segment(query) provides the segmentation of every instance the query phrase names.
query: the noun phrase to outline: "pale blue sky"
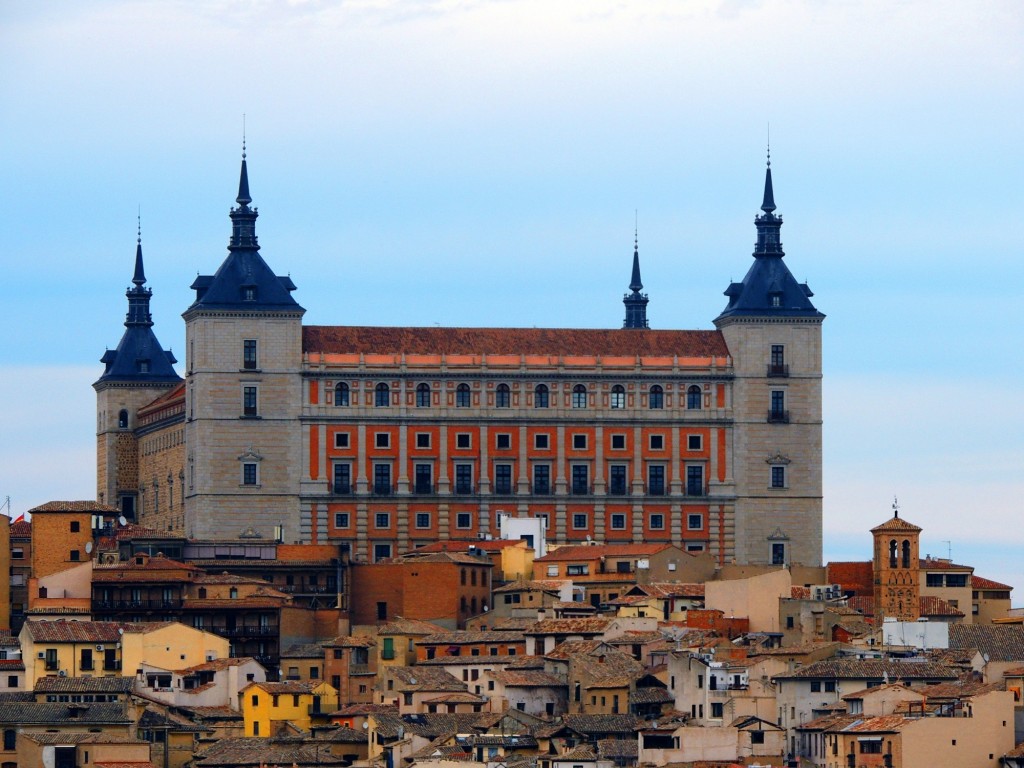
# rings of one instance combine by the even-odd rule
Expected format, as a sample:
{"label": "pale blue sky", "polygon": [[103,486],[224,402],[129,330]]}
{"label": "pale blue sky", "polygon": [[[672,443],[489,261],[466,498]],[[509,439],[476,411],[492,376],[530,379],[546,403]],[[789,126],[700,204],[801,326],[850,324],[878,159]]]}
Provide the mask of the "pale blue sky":
{"label": "pale blue sky", "polygon": [[5,332],[0,340],[0,498],[10,494],[15,515],[46,500],[94,496],[94,382],[103,350],[121,337],[139,207],[158,338],[181,353],[189,285],[197,272],[212,273],[224,256],[238,167],[243,112],[248,115],[250,177],[263,255],[278,272],[292,274],[309,324],[479,325],[617,327],[629,275],[635,209],[639,211],[640,251],[653,328],[707,328],[726,303],[722,291],[749,268],[770,121],[776,194],[788,264],[825,314],[825,558],[867,559],[870,527],[886,518],[897,495],[906,517],[924,527],[923,550],[975,565],[981,575],[1015,584],[1023,603],[1024,393],[1021,241],[1024,165],[1024,7],[1016,0],[680,2],[521,1],[93,2],[61,2],[6,2],[0,8],[0,252],[5,280]]}

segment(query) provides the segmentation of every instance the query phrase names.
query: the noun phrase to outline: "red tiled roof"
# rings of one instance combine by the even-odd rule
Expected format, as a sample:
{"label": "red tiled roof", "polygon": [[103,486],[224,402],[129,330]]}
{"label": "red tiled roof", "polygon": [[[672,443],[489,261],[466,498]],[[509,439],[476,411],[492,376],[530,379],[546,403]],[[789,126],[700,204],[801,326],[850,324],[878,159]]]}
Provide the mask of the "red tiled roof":
{"label": "red tiled roof", "polygon": [[972,575],[971,580],[972,588],[976,590],[990,590],[1009,591],[1013,589],[1012,586],[974,575]]}
{"label": "red tiled roof", "polygon": [[919,563],[922,570],[964,570],[973,572],[973,566],[962,565],[954,563],[948,559],[944,559],[928,557],[924,559],[920,559]]}
{"label": "red tiled roof", "polygon": [[160,395],[149,403],[139,408],[138,413],[140,417],[147,414],[160,409],[160,408],[177,400],[184,400],[185,394],[185,382],[183,381],[178,384],[166,392]]}
{"label": "red tiled roof", "polygon": [[[964,613],[945,600],[934,596],[920,596],[919,601],[919,612],[922,617],[946,616],[951,617],[964,617]],[[859,610],[866,616],[874,616],[874,607],[873,596],[864,595],[850,598],[848,602],[849,607]]]}
{"label": "red tiled roof", "polygon": [[673,546],[669,543],[648,543],[615,544],[587,545],[574,545],[561,547],[540,558],[535,558],[535,562],[543,563],[573,560],[592,560],[604,557],[653,555]]}
{"label": "red tiled roof", "polygon": [[11,523],[10,530],[10,534],[11,538],[30,538],[32,529],[31,521],[21,520],[16,522]]}
{"label": "red tiled roof", "polygon": [[359,353],[376,354],[399,353],[432,355],[443,354],[532,354],[562,356],[584,355],[686,357],[726,357],[729,353],[724,338],[719,331],[621,330],[591,329],[385,327],[330,326],[304,326],[303,331],[303,351],[309,353]]}
{"label": "red tiled roof", "polygon": [[120,514],[120,510],[115,507],[107,505],[95,501],[83,500],[81,501],[51,501],[29,510],[29,514],[52,512],[70,512],[75,513],[90,512],[100,512],[112,514]]}
{"label": "red tiled roof", "polygon": [[173,625],[175,622],[148,622],[126,623],[116,622],[70,621],[61,619],[54,621],[30,621],[25,624],[25,628],[34,642],[74,642],[99,643],[120,641],[121,632],[132,632],[145,633]]}
{"label": "red tiled roof", "polygon": [[858,593],[869,595],[873,593],[873,563],[869,561],[860,561],[858,562],[830,562],[827,566],[827,581],[831,584],[838,584],[845,590],[852,590]]}
{"label": "red tiled roof", "polygon": [[921,528],[901,518],[897,514],[885,522],[871,529],[871,532],[921,532]]}
{"label": "red tiled roof", "polygon": [[508,547],[520,546],[525,543],[521,540],[514,540],[494,539],[492,540],[450,540],[440,541],[416,548],[413,552],[431,553],[436,552],[467,552],[470,548],[488,552],[498,551]]}

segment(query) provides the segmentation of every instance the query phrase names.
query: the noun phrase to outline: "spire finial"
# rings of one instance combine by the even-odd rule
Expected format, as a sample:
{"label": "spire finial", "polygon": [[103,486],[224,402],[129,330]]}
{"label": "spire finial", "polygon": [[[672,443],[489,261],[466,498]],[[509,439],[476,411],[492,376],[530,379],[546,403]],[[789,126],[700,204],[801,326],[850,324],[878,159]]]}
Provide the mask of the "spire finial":
{"label": "spire finial", "polygon": [[242,159],[245,160],[246,156],[246,129],[245,124],[246,116],[243,112],[243,132],[242,155]]}
{"label": "spire finial", "polygon": [[774,200],[771,170],[770,155],[770,135],[767,152],[767,161],[765,183],[763,200],[761,210],[767,214],[771,214],[776,208]]}
{"label": "spire finial", "polygon": [[243,133],[242,156],[238,195],[236,201],[239,205],[245,207],[249,205],[252,201],[249,190],[247,174],[246,153],[245,120],[245,116],[243,113]]}
{"label": "spire finial", "polygon": [[141,206],[139,206],[137,217],[137,245],[134,272],[132,282],[136,287],[140,287],[145,284],[146,280],[144,272],[143,259],[141,245]]}
{"label": "spire finial", "polygon": [[767,127],[767,167],[770,168],[770,120]]}
{"label": "spire finial", "polygon": [[897,518],[899,517],[899,507],[898,500],[896,496],[894,496],[894,500],[892,506],[894,513],[894,517]]}

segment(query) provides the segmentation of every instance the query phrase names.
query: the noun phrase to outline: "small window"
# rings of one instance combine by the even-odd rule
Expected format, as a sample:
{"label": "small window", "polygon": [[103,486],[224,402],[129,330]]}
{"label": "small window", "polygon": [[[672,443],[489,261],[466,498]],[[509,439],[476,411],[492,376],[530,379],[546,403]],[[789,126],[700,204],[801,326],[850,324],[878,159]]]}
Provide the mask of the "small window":
{"label": "small window", "polygon": [[664,450],[664,436],[659,434],[649,435],[649,441],[650,449],[658,451]]}
{"label": "small window", "polygon": [[346,432],[339,432],[334,434],[334,440],[335,448],[345,449],[350,447],[350,434]]}
{"label": "small window", "polygon": [[334,387],[334,407],[348,407],[350,404],[350,393],[349,384],[341,382]]}
{"label": "small window", "polygon": [[589,528],[589,521],[587,513],[574,513],[572,516],[572,525],[574,529],[581,530],[585,530]]}
{"label": "small window", "polygon": [[253,339],[248,339],[243,341],[243,368],[251,370],[258,368],[257,361],[257,341]]}
{"label": "small window", "polygon": [[80,550],[71,550],[69,554],[69,561],[76,562],[80,561]]}
{"label": "small window", "polygon": [[472,514],[468,512],[460,512],[456,514],[456,527],[459,529],[468,529],[472,528]]}
{"label": "small window", "polygon": [[576,409],[585,409],[587,406],[587,391],[584,385],[578,384],[573,388],[572,395],[572,407]]}
{"label": "small window", "polygon": [[471,433],[456,433],[456,449],[471,449]]}
{"label": "small window", "polygon": [[649,517],[649,528],[652,530],[663,530],[665,527],[664,515],[660,513],[652,513]]}
{"label": "small window", "polygon": [[70,521],[70,532],[76,533],[80,531],[80,521]]}
{"label": "small window", "polygon": [[456,392],[456,407],[463,408],[468,408],[471,404],[471,394],[469,386],[464,383],[458,385]]}
{"label": "small window", "polygon": [[536,450],[548,450],[550,445],[549,440],[549,434],[536,434],[534,437],[534,445]]}
{"label": "small window", "polygon": [[375,513],[375,527],[383,529],[390,528],[390,513],[384,512]]}
{"label": "small window", "polygon": [[587,434],[574,434],[572,437],[572,450],[587,450]]}
{"label": "small window", "polygon": [[771,466],[771,487],[773,488],[782,489],[786,487],[785,478],[785,466]]}
{"label": "small window", "polygon": [[626,397],[625,388],[621,385],[616,385],[612,388],[610,404],[612,409],[624,409],[626,406]]}
{"label": "small window", "polygon": [[611,515],[610,526],[612,530],[626,530],[626,514],[616,513]]}
{"label": "small window", "polygon": [[654,385],[650,388],[649,395],[649,409],[664,409],[664,389],[659,385]]}
{"label": "small window", "polygon": [[118,422],[118,426],[120,429],[124,429],[128,428],[129,418],[128,412],[125,408],[119,411]]}
{"label": "small window", "polygon": [[534,408],[549,408],[549,390],[547,386],[543,384],[540,384],[536,386],[534,394]]}
{"label": "small window", "polygon": [[429,385],[425,383],[420,383],[416,389],[416,407],[420,408],[429,407],[431,403],[431,395]]}
{"label": "small window", "polygon": [[431,446],[431,433],[416,433],[415,440],[416,449],[429,449]]}
{"label": "small window", "polygon": [[786,559],[785,544],[782,542],[771,542],[770,552],[771,562],[774,565],[786,565]]}
{"label": "small window", "polygon": [[375,407],[385,407],[390,405],[390,390],[388,384],[382,382],[377,384],[375,390]]}
{"label": "small window", "polygon": [[429,512],[417,512],[415,518],[415,524],[417,529],[429,529],[431,526],[431,516]]}
{"label": "small window", "polygon": [[511,434],[507,433],[500,433],[496,435],[496,450],[507,450],[511,449]]}
{"label": "small window", "polygon": [[692,434],[687,436],[687,449],[690,451],[698,451],[702,450],[702,436]]}
{"label": "small window", "polygon": [[499,384],[495,393],[495,407],[500,408],[509,408],[511,404],[511,398],[510,389],[507,384]]}
{"label": "small window", "polygon": [[390,544],[375,544],[373,549],[374,553],[374,561],[378,561],[387,559],[391,557],[392,548]]}
{"label": "small window", "polygon": [[243,386],[243,416],[256,416],[258,413],[258,399],[256,386]]}
{"label": "small window", "polygon": [[243,473],[242,484],[248,486],[254,486],[258,485],[258,465],[253,462],[247,462],[242,464]]}
{"label": "small window", "polygon": [[613,434],[611,437],[611,450],[626,450],[626,434]]}
{"label": "small window", "polygon": [[691,385],[687,390],[687,409],[692,410],[699,410],[702,406],[702,395],[701,388],[696,385]]}
{"label": "small window", "polygon": [[255,301],[257,296],[257,291],[255,286],[242,286],[242,292],[243,300],[247,302]]}
{"label": "small window", "polygon": [[687,524],[688,530],[703,530],[703,514],[688,514],[687,519]]}
{"label": "small window", "polygon": [[335,528],[350,528],[350,516],[348,512],[335,513]]}
{"label": "small window", "polygon": [[386,432],[377,432],[374,437],[375,441],[375,448],[390,448],[390,433]]}

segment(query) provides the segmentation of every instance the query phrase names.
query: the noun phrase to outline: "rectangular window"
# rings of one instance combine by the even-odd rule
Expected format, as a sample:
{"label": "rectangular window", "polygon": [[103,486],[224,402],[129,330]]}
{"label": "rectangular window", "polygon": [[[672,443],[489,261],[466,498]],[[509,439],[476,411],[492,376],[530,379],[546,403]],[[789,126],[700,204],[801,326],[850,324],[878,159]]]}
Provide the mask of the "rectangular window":
{"label": "rectangular window", "polygon": [[374,439],[376,448],[390,448],[390,433],[386,432],[375,433]]}
{"label": "rectangular window", "polygon": [[391,469],[390,464],[374,464],[374,493],[378,495],[390,495],[392,489],[391,482]]}
{"label": "rectangular window", "polygon": [[586,530],[589,526],[588,514],[584,513],[574,513],[572,516],[572,524],[574,529],[581,530]]}
{"label": "rectangular window", "polygon": [[942,587],[944,582],[943,579],[943,575],[941,574],[928,573],[926,576],[926,587]]}
{"label": "rectangular window", "polygon": [[652,513],[649,517],[649,528],[652,530],[663,530],[665,526],[664,519],[664,515],[660,513]]}
{"label": "rectangular window", "polygon": [[252,370],[257,368],[257,341],[253,339],[248,339],[243,341],[243,368]]}
{"label": "rectangular window", "polygon": [[613,434],[611,437],[611,450],[626,450],[626,435],[622,434]]}
{"label": "rectangular window", "polygon": [[701,465],[691,465],[686,467],[687,479],[687,495],[694,496],[700,496],[704,495],[703,468]]}
{"label": "rectangular window", "polygon": [[346,432],[337,432],[334,436],[334,442],[335,448],[345,449],[350,447],[350,434]]}
{"label": "rectangular window", "polygon": [[692,434],[687,436],[687,449],[691,451],[698,451],[702,450],[702,435],[694,435]]}
{"label": "rectangular window", "polygon": [[80,521],[71,521],[69,528],[70,532],[75,533],[80,532]]}
{"label": "rectangular window", "polygon": [[711,704],[710,715],[712,719],[722,719],[723,715],[724,708],[724,704],[720,702],[712,702]]}
{"label": "rectangular window", "polygon": [[821,693],[821,681],[814,680],[810,682],[810,691],[813,693]]}
{"label": "rectangular window", "polygon": [[688,514],[687,521],[688,530],[703,530],[703,518],[702,514]]}
{"label": "rectangular window", "polygon": [[771,488],[785,488],[785,466],[771,466]]}
{"label": "rectangular window", "polygon": [[574,434],[572,437],[572,450],[587,450],[587,434]]}
{"label": "rectangular window", "polygon": [[348,494],[352,493],[351,478],[351,464],[346,462],[339,462],[334,464],[333,471],[333,493],[338,494]]}
{"label": "rectangular window", "polygon": [[455,465],[455,492],[459,494],[469,494],[473,492],[473,466],[470,464],[463,463]]}
{"label": "rectangular window", "polygon": [[533,466],[533,494],[545,495],[550,493],[550,466],[545,464],[537,464]]}
{"label": "rectangular window", "polygon": [[824,682],[824,688],[825,692],[836,692],[836,680],[829,680]]}
{"label": "rectangular window", "polygon": [[349,513],[345,512],[335,513],[335,528],[348,528],[350,525],[350,518]]}
{"label": "rectangular window", "polygon": [[588,465],[582,464],[575,464],[571,466],[572,478],[572,495],[586,495],[590,493],[589,484],[589,469]]}
{"label": "rectangular window", "polygon": [[471,449],[471,433],[456,433],[456,449]]}
{"label": "rectangular window", "polygon": [[665,495],[665,467],[662,465],[652,465],[648,465],[648,495]]}
{"label": "rectangular window", "polygon": [[243,386],[243,416],[256,416],[258,413],[257,386]]}
{"label": "rectangular window", "polygon": [[655,434],[649,436],[649,441],[650,449],[659,451],[664,449],[664,435]]}
{"label": "rectangular window", "polygon": [[496,434],[495,443],[497,450],[507,450],[511,449],[511,434],[507,433]]}
{"label": "rectangular window", "polygon": [[431,433],[416,433],[415,438],[415,445],[417,449],[428,449],[431,445]]}
{"label": "rectangular window", "polygon": [[609,466],[609,484],[608,493],[612,495],[627,495],[627,465],[614,464]]}
{"label": "rectangular window", "polygon": [[254,486],[258,484],[258,473],[257,469],[258,465],[255,463],[243,463],[243,485]]}
{"label": "rectangular window", "polygon": [[610,528],[613,530],[624,530],[626,527],[626,515],[621,513],[615,513],[611,515],[610,522]]}
{"label": "rectangular window", "polygon": [[414,467],[414,492],[418,494],[429,494],[433,492],[432,475],[432,465],[425,463],[417,463]]}
{"label": "rectangular window", "polygon": [[385,529],[390,528],[390,513],[383,512],[375,513],[375,527]]}
{"label": "rectangular window", "polygon": [[967,587],[967,574],[947,574],[946,576],[945,583],[946,587]]}
{"label": "rectangular window", "polygon": [[576,576],[589,575],[589,565],[584,564],[567,565],[567,576]]}
{"label": "rectangular window", "polygon": [[[391,557],[391,544],[374,544],[373,553],[374,551],[374,561],[379,561],[387,559]],[[386,612],[386,603],[378,603],[378,609],[382,604],[385,608],[385,614]]]}
{"label": "rectangular window", "polygon": [[507,495],[512,493],[512,464],[495,464],[495,471],[494,493]]}
{"label": "rectangular window", "polygon": [[786,561],[785,544],[781,542],[773,542],[770,549],[771,553],[771,563],[774,565],[784,565]]}
{"label": "rectangular window", "polygon": [[468,529],[472,528],[472,514],[467,512],[460,512],[456,514],[456,527],[460,529]]}
{"label": "rectangular window", "polygon": [[774,422],[788,422],[788,417],[785,407],[785,392],[782,390],[772,390],[770,397],[770,405],[769,419]]}
{"label": "rectangular window", "polygon": [[534,445],[536,450],[549,450],[549,434],[536,434],[534,437]]}
{"label": "rectangular window", "polygon": [[417,512],[415,516],[415,525],[417,529],[429,529],[431,526],[431,516],[429,512]]}

